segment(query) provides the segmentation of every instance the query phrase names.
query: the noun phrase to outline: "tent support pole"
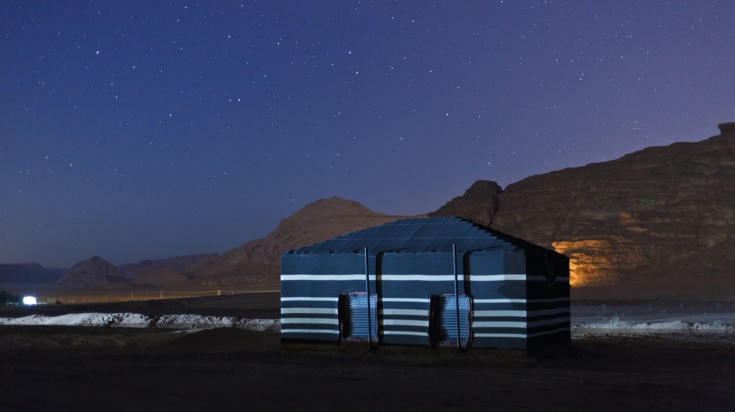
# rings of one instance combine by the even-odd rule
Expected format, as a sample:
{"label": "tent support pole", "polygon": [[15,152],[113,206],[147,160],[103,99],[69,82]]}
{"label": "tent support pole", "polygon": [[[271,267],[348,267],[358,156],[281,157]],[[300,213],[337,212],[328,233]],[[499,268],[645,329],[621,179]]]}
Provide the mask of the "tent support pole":
{"label": "tent support pole", "polygon": [[452,244],[453,261],[454,283],[455,301],[456,319],[457,347],[458,351],[461,350],[460,320],[458,292],[459,292],[458,283],[457,261],[456,256],[456,244]]}
{"label": "tent support pole", "polygon": [[369,345],[372,349],[372,330],[371,311],[370,298],[369,275],[368,247],[364,247],[364,261],[366,280],[366,289],[367,309],[368,339]]}

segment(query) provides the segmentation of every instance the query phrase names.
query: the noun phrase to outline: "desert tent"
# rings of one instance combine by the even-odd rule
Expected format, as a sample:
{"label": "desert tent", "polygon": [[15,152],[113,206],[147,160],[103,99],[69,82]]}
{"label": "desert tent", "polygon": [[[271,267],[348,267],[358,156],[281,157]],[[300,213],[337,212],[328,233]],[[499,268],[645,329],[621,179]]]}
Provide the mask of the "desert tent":
{"label": "desert tent", "polygon": [[529,349],[552,342],[568,342],[570,338],[569,262],[566,256],[457,217],[403,219],[359,231],[287,252],[281,255],[281,338],[283,343],[365,341],[375,345],[402,345]]}

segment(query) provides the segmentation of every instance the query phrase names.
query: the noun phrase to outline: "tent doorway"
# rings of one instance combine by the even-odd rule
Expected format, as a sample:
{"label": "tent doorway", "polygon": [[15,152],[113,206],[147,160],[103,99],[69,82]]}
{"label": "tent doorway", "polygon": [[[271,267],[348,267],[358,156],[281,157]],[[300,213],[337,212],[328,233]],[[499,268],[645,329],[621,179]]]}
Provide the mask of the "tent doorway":
{"label": "tent doorway", "polygon": [[366,292],[352,292],[339,295],[338,310],[340,335],[341,341],[350,342],[370,342],[372,345],[378,343],[377,308],[377,294],[371,292],[368,299]]}
{"label": "tent doorway", "polygon": [[456,296],[453,294],[444,294],[440,295],[432,295],[430,302],[430,313],[429,332],[431,343],[433,347],[458,347],[457,338],[459,334],[459,347],[466,348],[470,346],[471,342],[471,326],[472,300],[470,295],[462,294]]}

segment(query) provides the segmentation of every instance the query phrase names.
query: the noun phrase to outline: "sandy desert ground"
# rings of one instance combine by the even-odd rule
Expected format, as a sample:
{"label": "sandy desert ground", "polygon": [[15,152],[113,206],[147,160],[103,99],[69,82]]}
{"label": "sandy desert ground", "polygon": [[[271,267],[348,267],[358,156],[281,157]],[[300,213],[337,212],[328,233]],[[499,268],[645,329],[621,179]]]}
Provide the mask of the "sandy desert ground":
{"label": "sandy desert ground", "polygon": [[[372,352],[359,348],[328,350],[281,350],[278,332],[257,332],[234,328],[219,328],[193,331],[147,328],[35,326],[0,326],[0,411],[127,410],[456,410],[468,408],[488,410],[735,410],[735,341],[731,333],[679,338],[667,335],[576,334],[570,347],[539,356],[513,351],[480,351],[464,352],[409,351],[385,348]],[[56,315],[77,311],[94,312],[178,313],[223,314],[256,318],[278,318],[278,294],[259,294],[184,300],[121,303],[105,305],[50,305],[33,308],[2,308],[0,317],[16,317],[43,310]],[[679,303],[637,302],[618,304],[590,302],[575,311],[575,316],[616,320],[629,316],[688,308],[693,317],[709,308]],[[721,303],[710,305],[721,310],[718,318],[725,319],[734,311]]]}

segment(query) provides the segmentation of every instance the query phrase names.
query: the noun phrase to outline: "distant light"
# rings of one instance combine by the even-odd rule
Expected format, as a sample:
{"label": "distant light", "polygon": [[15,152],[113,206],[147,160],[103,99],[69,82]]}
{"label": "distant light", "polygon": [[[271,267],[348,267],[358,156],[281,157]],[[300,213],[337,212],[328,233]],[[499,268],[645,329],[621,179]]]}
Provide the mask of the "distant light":
{"label": "distant light", "polygon": [[24,305],[35,305],[37,304],[37,300],[36,297],[32,296],[24,296],[22,301]]}

